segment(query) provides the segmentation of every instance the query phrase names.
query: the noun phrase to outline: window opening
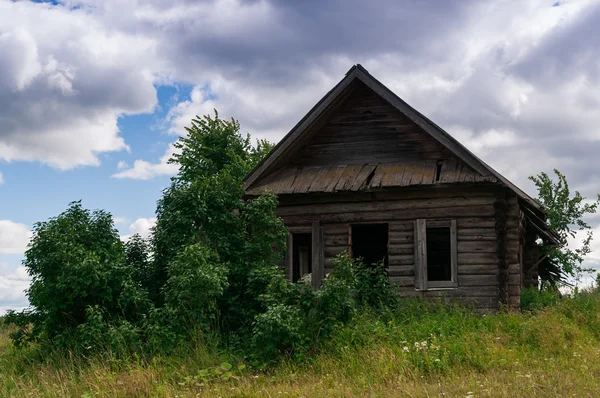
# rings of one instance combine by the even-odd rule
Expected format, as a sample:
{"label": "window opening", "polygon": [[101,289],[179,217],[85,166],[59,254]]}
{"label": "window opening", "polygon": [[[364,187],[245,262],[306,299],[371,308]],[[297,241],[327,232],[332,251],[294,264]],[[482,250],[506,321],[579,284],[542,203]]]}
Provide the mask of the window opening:
{"label": "window opening", "polygon": [[312,233],[292,233],[293,259],[292,278],[293,282],[296,282],[307,274],[312,273]]}
{"label": "window opening", "polygon": [[352,225],[352,258],[362,258],[365,265],[372,265],[383,261],[384,266],[388,267],[388,224],[358,224]]}
{"label": "window opening", "polygon": [[451,237],[450,227],[426,227],[426,234],[427,258],[427,277],[428,281],[452,281],[452,275]]}

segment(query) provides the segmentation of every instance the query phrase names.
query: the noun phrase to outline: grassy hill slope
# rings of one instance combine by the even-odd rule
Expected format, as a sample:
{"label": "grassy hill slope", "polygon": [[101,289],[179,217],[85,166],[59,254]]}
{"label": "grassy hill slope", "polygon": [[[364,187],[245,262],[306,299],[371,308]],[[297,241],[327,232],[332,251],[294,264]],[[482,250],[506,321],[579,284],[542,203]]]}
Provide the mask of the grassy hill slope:
{"label": "grassy hill slope", "polygon": [[255,369],[216,345],[199,341],[175,355],[147,360],[133,358],[118,360],[109,356],[84,359],[56,353],[44,354],[37,346],[18,351],[11,346],[7,327],[0,327],[0,397],[38,396],[63,397],[163,396],[167,397],[224,396],[404,396],[413,397],[428,396],[463,397],[600,396],[600,293],[594,292],[559,300],[556,304],[537,311],[524,313],[478,314],[460,307],[409,301],[402,310],[394,313],[361,313],[350,324],[336,330],[332,339],[301,361],[286,361],[263,370]]}

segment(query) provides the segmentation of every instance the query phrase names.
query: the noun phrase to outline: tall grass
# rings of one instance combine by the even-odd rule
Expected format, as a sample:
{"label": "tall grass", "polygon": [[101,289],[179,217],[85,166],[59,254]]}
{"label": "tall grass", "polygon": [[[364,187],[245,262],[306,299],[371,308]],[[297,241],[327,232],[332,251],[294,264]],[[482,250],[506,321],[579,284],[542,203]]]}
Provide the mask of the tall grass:
{"label": "tall grass", "polygon": [[212,342],[199,338],[173,355],[166,357],[116,359],[110,356],[84,358],[43,351],[36,347],[17,351],[11,347],[6,326],[0,330],[0,396],[72,396],[76,397],[101,396],[337,396],[495,396],[600,396],[600,293],[586,293],[533,306],[534,310],[521,313],[480,314],[460,306],[407,300],[398,311],[363,311],[348,324],[335,329],[331,338],[303,362],[298,363],[288,359],[265,371],[244,367],[241,360]]}

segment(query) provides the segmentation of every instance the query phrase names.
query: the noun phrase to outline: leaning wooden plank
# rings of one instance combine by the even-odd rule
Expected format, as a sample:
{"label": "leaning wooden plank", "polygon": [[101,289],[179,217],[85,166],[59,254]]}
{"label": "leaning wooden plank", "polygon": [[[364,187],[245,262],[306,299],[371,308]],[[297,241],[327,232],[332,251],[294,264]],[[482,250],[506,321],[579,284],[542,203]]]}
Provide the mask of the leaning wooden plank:
{"label": "leaning wooden plank", "polygon": [[362,168],[362,165],[348,165],[343,172],[337,184],[336,183],[335,191],[339,191],[350,190],[354,181]]}
{"label": "leaning wooden plank", "polygon": [[[423,165],[423,171],[421,184],[423,185],[427,185],[435,183],[436,172],[437,166],[437,161],[425,161]],[[416,184],[412,184],[410,185],[414,185]]]}
{"label": "leaning wooden plank", "polygon": [[278,194],[284,194],[293,192],[293,185],[298,169],[297,167],[289,167],[278,172],[270,186],[273,191]]}
{"label": "leaning wooden plank", "polygon": [[346,167],[345,165],[341,165],[336,167],[332,167],[330,171],[329,180],[326,186],[324,191],[327,192],[334,192],[335,189]]}
{"label": "leaning wooden plank", "polygon": [[425,166],[424,162],[417,162],[419,163],[415,163],[414,169],[412,175],[409,185],[421,185],[423,181],[423,177],[425,172],[424,170],[424,166]]}
{"label": "leaning wooden plank", "polygon": [[373,173],[373,177],[369,185],[370,188],[378,188],[382,186],[382,179],[385,173],[388,166],[387,164],[378,164]]}
{"label": "leaning wooden plank", "polygon": [[332,167],[322,167],[317,171],[313,180],[307,191],[308,192],[324,192],[327,186],[329,181],[328,176]]}
{"label": "leaning wooden plank", "polygon": [[376,165],[372,164],[365,164],[361,169],[357,177],[353,183],[350,189],[353,191],[357,191],[366,186],[367,186],[367,179],[375,169]]}
{"label": "leaning wooden plank", "polygon": [[307,168],[303,168],[299,170],[293,185],[293,193],[306,193],[319,170],[320,170],[320,167],[309,167]]}
{"label": "leaning wooden plank", "polygon": [[440,179],[440,183],[451,183],[455,182],[457,177],[456,172],[457,168],[459,165],[457,161],[454,157],[452,157],[442,164]]}
{"label": "leaning wooden plank", "polygon": [[384,172],[382,176],[381,185],[383,187],[389,187],[398,185],[398,176],[400,176],[400,180],[406,166],[402,163],[394,163],[392,164],[388,164],[379,166],[384,166]]}
{"label": "leaning wooden plank", "polygon": [[400,181],[399,186],[409,186],[411,183],[411,181],[413,174],[418,166],[417,167],[417,163],[413,162],[406,162],[405,165],[404,171],[402,176],[402,180]]}

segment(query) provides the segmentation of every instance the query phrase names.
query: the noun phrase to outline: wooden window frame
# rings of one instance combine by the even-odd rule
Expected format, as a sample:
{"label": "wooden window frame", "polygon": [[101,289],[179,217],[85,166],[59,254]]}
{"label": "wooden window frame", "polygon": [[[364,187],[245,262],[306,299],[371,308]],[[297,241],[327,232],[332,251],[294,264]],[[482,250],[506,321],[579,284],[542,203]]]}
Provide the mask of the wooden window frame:
{"label": "wooden window frame", "polygon": [[[415,289],[420,291],[452,289],[458,288],[458,273],[457,250],[457,231],[456,220],[437,220],[417,219],[415,222]],[[426,239],[427,233],[427,227],[450,227],[451,261],[451,281],[428,281],[427,268],[427,243]]]}
{"label": "wooden window frame", "polygon": [[293,234],[298,233],[311,233],[312,237],[312,271],[311,275],[312,285],[313,289],[319,289],[322,283],[324,277],[323,273],[324,253],[323,249],[324,241],[324,237],[323,228],[319,221],[313,221],[311,225],[307,226],[302,226],[288,227],[289,233],[287,239],[287,251],[285,260],[287,269],[288,280],[293,281]]}

